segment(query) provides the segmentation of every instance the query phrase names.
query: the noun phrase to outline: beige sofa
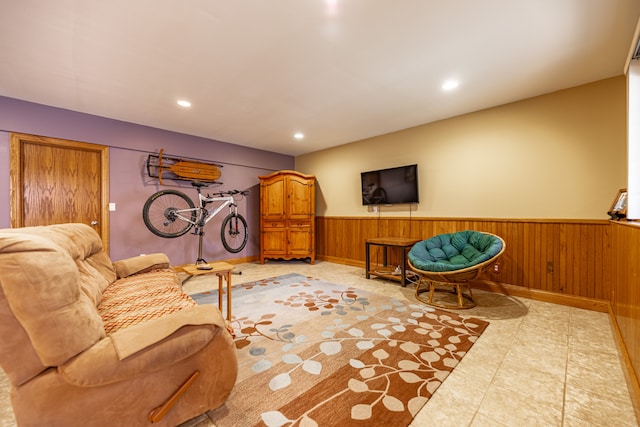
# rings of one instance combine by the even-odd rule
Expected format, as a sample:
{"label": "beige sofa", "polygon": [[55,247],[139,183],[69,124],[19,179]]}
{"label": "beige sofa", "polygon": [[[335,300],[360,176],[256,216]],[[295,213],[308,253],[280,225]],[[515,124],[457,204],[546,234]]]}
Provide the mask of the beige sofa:
{"label": "beige sofa", "polygon": [[176,425],[223,404],[230,393],[237,375],[237,360],[235,346],[218,309],[211,305],[199,306],[182,292],[178,277],[163,254],[142,256],[112,263],[102,246],[101,239],[91,227],[83,224],[63,224],[0,230],[0,365],[10,380],[12,405],[19,426],[61,426],[162,425]]}

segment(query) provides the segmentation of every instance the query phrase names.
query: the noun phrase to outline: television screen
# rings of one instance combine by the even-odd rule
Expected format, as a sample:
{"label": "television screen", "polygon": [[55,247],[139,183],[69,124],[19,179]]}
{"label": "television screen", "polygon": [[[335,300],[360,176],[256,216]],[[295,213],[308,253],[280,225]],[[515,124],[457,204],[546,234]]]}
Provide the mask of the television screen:
{"label": "television screen", "polygon": [[419,202],[417,165],[409,165],[405,166],[366,172],[361,172],[362,204],[364,205],[407,204]]}

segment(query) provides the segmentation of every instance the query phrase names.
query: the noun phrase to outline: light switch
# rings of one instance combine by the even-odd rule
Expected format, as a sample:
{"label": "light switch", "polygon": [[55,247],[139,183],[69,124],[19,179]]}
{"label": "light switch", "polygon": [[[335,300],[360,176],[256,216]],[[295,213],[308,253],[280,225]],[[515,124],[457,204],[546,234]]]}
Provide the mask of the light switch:
{"label": "light switch", "polygon": [[109,211],[116,211],[116,203],[110,202],[109,205]]}

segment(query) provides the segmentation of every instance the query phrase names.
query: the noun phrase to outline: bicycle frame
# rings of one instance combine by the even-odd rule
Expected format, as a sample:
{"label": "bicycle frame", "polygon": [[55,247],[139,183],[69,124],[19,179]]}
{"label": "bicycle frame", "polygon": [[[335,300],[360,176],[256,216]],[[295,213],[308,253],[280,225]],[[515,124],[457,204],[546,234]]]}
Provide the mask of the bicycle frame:
{"label": "bicycle frame", "polygon": [[[234,211],[237,207],[234,197],[232,195],[224,196],[223,195],[211,197],[202,195],[198,188],[198,199],[199,205],[194,208],[188,209],[177,210],[174,212],[176,216],[182,220],[191,224],[196,227],[195,233],[197,233],[197,229],[203,227],[217,215],[221,211],[228,206],[230,207],[230,212]],[[206,209],[206,205],[210,203],[214,203],[217,202],[223,202],[211,212]],[[181,214],[195,212],[197,212],[196,219],[195,221],[191,221],[190,216],[188,217]]]}

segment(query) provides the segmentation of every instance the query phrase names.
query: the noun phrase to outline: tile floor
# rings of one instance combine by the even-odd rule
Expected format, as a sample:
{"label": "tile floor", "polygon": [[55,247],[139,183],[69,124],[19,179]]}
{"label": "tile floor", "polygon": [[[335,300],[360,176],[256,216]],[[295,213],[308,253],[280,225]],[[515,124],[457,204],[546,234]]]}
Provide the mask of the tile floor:
{"label": "tile floor", "polygon": [[[490,325],[465,357],[440,387],[414,420],[410,427],[429,426],[496,426],[638,426],[633,409],[607,314],[479,291],[474,291],[478,307],[458,313],[488,320]],[[232,276],[234,284],[295,272],[398,297],[414,298],[414,285],[403,288],[397,283],[378,279],[366,280],[363,268],[320,262],[313,265],[299,261],[269,261],[265,264],[241,264],[236,270],[242,274]],[[15,426],[8,395],[8,382],[0,370],[0,427]],[[184,287],[188,294],[215,288],[213,278],[204,276],[190,280]],[[212,425],[206,414],[182,425],[203,427]]]}

